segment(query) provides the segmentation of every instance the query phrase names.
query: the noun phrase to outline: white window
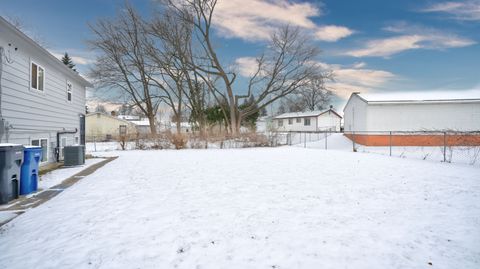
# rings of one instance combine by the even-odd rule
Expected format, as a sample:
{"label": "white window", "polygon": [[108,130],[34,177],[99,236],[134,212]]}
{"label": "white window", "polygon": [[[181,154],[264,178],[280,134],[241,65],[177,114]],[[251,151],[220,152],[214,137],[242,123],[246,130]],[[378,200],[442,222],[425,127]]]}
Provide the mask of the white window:
{"label": "white window", "polygon": [[291,125],[293,124],[293,119],[289,118],[291,119],[288,119],[288,124]]}
{"label": "white window", "polygon": [[296,122],[299,123],[301,123],[301,118],[296,118]]}
{"label": "white window", "polygon": [[33,62],[31,62],[31,89],[34,89],[42,92],[44,91],[45,77],[45,71],[43,67]]}
{"label": "white window", "polygon": [[281,120],[278,120],[278,126],[281,127],[283,126],[283,119],[279,119]]}
{"label": "white window", "polygon": [[310,126],[310,122],[311,124],[310,119],[310,118],[304,118],[304,126]]}
{"label": "white window", "polygon": [[67,80],[66,85],[67,101],[71,102],[72,100],[72,90],[73,86],[71,82]]}
{"label": "white window", "polygon": [[31,145],[34,146],[40,146],[42,149],[42,157],[41,162],[44,162],[48,161],[48,139],[32,139],[31,141]]}

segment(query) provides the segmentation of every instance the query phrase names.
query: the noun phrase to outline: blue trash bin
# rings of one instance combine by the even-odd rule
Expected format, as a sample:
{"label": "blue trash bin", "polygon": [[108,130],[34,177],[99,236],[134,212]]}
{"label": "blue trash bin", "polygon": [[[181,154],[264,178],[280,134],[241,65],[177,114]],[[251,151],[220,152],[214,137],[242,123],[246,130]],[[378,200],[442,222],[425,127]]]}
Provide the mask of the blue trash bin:
{"label": "blue trash bin", "polygon": [[25,195],[37,191],[38,187],[38,178],[39,164],[41,160],[42,156],[42,148],[34,146],[35,147],[29,146],[24,148],[24,160],[23,164],[21,168],[20,185],[20,195]]}

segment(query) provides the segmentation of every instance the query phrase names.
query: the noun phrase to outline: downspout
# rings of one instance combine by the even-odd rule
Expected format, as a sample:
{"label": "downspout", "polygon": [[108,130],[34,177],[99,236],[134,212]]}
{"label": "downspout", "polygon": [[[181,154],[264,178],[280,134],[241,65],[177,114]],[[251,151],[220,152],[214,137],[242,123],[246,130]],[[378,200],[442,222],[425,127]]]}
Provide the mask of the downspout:
{"label": "downspout", "polygon": [[3,93],[2,82],[3,64],[4,47],[0,46],[0,144],[2,141],[2,139],[5,132],[5,121],[2,114],[2,97]]}
{"label": "downspout", "polygon": [[65,134],[75,134],[79,131],[77,130],[79,129],[75,128],[75,131],[63,131],[57,132],[56,137],[57,143],[57,147],[55,148],[56,162],[59,162],[60,158],[60,135]]}

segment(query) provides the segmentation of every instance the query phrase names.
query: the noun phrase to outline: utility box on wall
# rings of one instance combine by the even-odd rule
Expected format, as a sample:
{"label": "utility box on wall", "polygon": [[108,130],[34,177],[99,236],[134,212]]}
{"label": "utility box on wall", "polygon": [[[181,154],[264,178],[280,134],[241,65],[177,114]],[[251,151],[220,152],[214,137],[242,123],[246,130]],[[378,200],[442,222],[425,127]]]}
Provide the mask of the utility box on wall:
{"label": "utility box on wall", "polygon": [[64,149],[64,166],[72,166],[81,165],[85,164],[85,147],[82,145],[77,145],[75,146],[65,146]]}

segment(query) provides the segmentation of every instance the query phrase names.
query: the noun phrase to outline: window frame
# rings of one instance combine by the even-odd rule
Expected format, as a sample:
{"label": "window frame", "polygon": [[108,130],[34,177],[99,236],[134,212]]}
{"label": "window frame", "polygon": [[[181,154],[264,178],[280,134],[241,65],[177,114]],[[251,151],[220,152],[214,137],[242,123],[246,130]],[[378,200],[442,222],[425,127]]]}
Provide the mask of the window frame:
{"label": "window frame", "polygon": [[66,81],[66,92],[67,102],[72,103],[73,97],[73,83],[71,81],[67,80]]}
{"label": "window frame", "polygon": [[[311,126],[311,118],[304,118],[304,126]],[[307,123],[308,121],[308,125]]]}
{"label": "window frame", "polygon": [[283,119],[278,119],[278,123],[277,121],[278,127],[283,127]]}
{"label": "window frame", "polygon": [[[40,160],[40,163],[47,163],[49,160],[49,153],[48,155],[49,149],[49,139],[47,138],[35,138],[30,140],[30,145],[33,146],[37,146],[41,147],[42,144],[41,143],[42,140],[46,140],[46,154],[44,154],[43,149],[42,147],[42,160]],[[33,141],[38,141],[38,145],[33,145]],[[45,156],[45,161],[43,161],[43,159]]]}
{"label": "window frame", "polygon": [[290,118],[288,120],[288,125],[292,125],[293,124],[293,120],[294,119]]}
{"label": "window frame", "polygon": [[[39,64],[35,61],[31,60],[29,69],[30,71],[29,86],[30,90],[35,92],[44,94],[45,93],[46,75],[46,70],[43,66]],[[32,78],[33,72],[33,65],[37,66],[36,67],[36,88],[34,88],[32,84],[33,82]],[[40,91],[39,87],[40,89],[39,69],[42,69],[43,71],[43,79],[41,85],[42,85],[42,89]]]}
{"label": "window frame", "polygon": [[301,123],[302,121],[301,122],[302,118],[296,118],[296,123]]}

